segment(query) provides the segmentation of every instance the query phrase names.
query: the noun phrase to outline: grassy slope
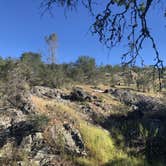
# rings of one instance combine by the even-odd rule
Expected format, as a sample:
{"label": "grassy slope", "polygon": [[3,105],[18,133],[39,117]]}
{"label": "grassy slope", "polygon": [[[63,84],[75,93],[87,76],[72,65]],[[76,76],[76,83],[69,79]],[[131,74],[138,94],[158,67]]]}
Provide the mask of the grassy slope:
{"label": "grassy slope", "polygon": [[[43,113],[48,116],[49,116],[53,119],[57,119],[57,113],[61,121],[69,120],[63,117],[64,114],[66,114],[75,121],[75,125],[79,130],[82,136],[85,143],[86,148],[88,152],[88,156],[75,158],[74,161],[78,164],[76,165],[89,166],[108,166],[106,165],[115,166],[146,166],[148,165],[144,159],[137,158],[129,156],[126,152],[121,149],[114,144],[114,141],[108,131],[105,130],[98,126],[88,123],[83,117],[80,112],[76,111],[75,107],[78,106],[70,103],[61,103],[54,100],[46,100],[39,98],[35,96],[32,96],[32,99],[37,108],[38,112]],[[101,95],[101,96],[105,101],[113,104],[118,105],[117,101],[115,101],[111,97],[105,96]],[[85,88],[88,90],[89,88],[90,87]],[[96,95],[100,96],[99,94]],[[91,92],[93,91],[88,91]]]}

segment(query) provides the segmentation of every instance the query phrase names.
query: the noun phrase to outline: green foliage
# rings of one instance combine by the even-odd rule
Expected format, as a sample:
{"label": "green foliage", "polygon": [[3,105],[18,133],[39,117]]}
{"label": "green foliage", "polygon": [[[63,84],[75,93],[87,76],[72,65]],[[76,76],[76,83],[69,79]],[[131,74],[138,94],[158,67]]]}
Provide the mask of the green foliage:
{"label": "green foliage", "polygon": [[[6,62],[5,61],[1,56],[0,58],[0,69],[3,69],[3,67],[4,67]],[[2,70],[0,70],[0,71],[1,71]]]}
{"label": "green foliage", "polygon": [[149,135],[149,131],[145,128],[144,127],[140,122],[139,126],[139,130],[140,136],[144,138],[146,141],[146,137],[147,139]]}
{"label": "green foliage", "polygon": [[10,58],[8,58],[4,60],[2,58],[1,61],[1,68],[0,72],[1,80],[5,81],[3,82],[7,81],[7,77],[10,72],[15,66],[15,61]]}
{"label": "green foliage", "polygon": [[26,52],[22,54],[20,58],[20,60],[28,65],[30,65],[34,67],[37,65],[41,64],[42,63],[41,59],[41,55],[37,53],[30,52]]}
{"label": "green foliage", "polygon": [[[0,58],[0,77],[1,75],[0,83],[5,84],[10,83],[11,80],[17,80],[18,83],[24,81],[28,83],[31,86],[39,85],[53,87],[53,88],[58,87],[67,86],[73,84],[80,84],[78,83],[91,84],[96,85],[101,83],[105,85],[113,86],[120,85],[124,85],[128,86],[132,84],[133,87],[137,87],[137,89],[142,91],[157,90],[157,78],[155,77],[153,81],[151,72],[153,72],[151,67],[141,68],[138,67],[136,68],[127,67],[126,71],[122,66],[118,65],[113,66],[109,65],[103,66],[97,66],[94,58],[87,56],[80,56],[76,62],[67,64],[47,64],[41,61],[41,55],[38,53],[26,52],[21,55],[20,60],[14,60],[10,58],[6,59]],[[164,78],[163,83],[164,85]]]}
{"label": "green foliage", "polygon": [[[77,161],[78,165],[85,166],[94,166],[94,165],[98,166],[102,165],[106,166],[108,165],[113,166],[111,165],[119,166],[117,165],[122,166],[123,163],[127,166],[142,166],[141,164],[145,161],[143,160],[130,157],[124,152],[116,146],[114,141],[108,132],[102,129],[96,127],[89,124],[89,125],[85,123],[81,123],[80,126],[80,131],[82,135],[85,142],[86,147],[88,150],[90,154],[90,157],[88,158],[78,158]],[[122,162],[123,161],[124,161],[126,162]],[[126,165],[129,164],[131,165]]]}
{"label": "green foliage", "polygon": [[[155,77],[155,73],[153,73],[153,69],[151,67],[148,67],[144,68],[138,72],[138,76],[136,80],[137,90],[140,90],[144,92],[148,91],[149,93],[150,89],[152,92],[155,88],[155,84],[154,83],[155,79],[154,75]],[[157,81],[157,78],[156,79]]]}
{"label": "green foliage", "polygon": [[75,64],[79,70],[80,70],[84,73],[84,77],[86,81],[87,80],[94,82],[93,81],[95,77],[96,69],[95,59],[88,56],[80,56],[76,62],[76,64]]}

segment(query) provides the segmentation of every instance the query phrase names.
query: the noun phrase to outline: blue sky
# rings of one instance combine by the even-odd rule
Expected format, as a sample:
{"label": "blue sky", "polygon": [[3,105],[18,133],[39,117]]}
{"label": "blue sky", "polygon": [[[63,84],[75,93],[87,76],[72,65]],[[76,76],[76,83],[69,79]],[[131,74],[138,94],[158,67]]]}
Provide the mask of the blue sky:
{"label": "blue sky", "polygon": [[[105,48],[102,44],[100,44],[96,36],[92,36],[90,32],[89,33],[89,28],[93,20],[88,12],[83,7],[79,7],[77,11],[69,12],[66,19],[64,15],[64,10],[60,8],[55,8],[57,9],[53,11],[55,16],[51,17],[48,13],[41,18],[40,0],[24,0],[1,0],[0,5],[0,56],[5,57],[12,56],[10,57],[18,58],[24,52],[30,51],[35,52],[40,52],[45,60],[47,53],[47,49],[44,37],[54,32],[58,35],[58,43],[57,58],[59,63],[63,62],[67,62],[74,61],[81,55],[86,55],[91,56],[95,58],[98,64],[115,64],[120,63],[120,56],[123,52],[125,43],[124,43],[119,47],[115,48],[110,51]],[[152,10],[152,12],[150,13],[148,21],[150,22],[151,29],[157,42],[158,42],[158,47],[162,57],[166,62],[165,48],[166,50],[166,28],[163,26],[166,25],[166,20],[162,19],[161,20],[162,16],[160,10]],[[148,43],[145,43],[144,50],[141,52],[146,64],[150,64],[153,63],[153,51],[151,47]]]}

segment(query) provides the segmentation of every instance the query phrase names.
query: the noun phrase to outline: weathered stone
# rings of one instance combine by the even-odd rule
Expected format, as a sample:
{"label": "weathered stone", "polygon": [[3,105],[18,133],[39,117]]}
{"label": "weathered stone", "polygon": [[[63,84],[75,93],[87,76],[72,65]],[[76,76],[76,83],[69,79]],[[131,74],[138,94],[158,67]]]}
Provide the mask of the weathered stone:
{"label": "weathered stone", "polygon": [[90,116],[91,115],[95,112],[89,105],[81,105],[81,108],[80,108],[83,113]]}
{"label": "weathered stone", "polygon": [[119,100],[127,105],[131,105],[135,102],[135,98],[134,95],[129,92],[130,91],[125,90],[115,89],[111,94],[119,99]]}
{"label": "weathered stone", "polygon": [[78,130],[73,127],[72,125],[68,124],[63,124],[65,125],[59,124],[57,124],[48,129],[50,130],[49,131],[51,138],[49,138],[53,141],[51,141],[57,149],[57,151],[62,150],[60,151],[65,151],[70,154],[77,155],[85,155],[84,144],[81,136]]}
{"label": "weathered stone", "polygon": [[28,92],[24,92],[26,93],[18,93],[18,94],[14,96],[10,95],[12,96],[9,96],[8,100],[12,106],[13,106],[18,109],[19,109],[25,114],[35,113],[34,112],[35,107],[31,100],[31,94]]}
{"label": "weathered stone", "polygon": [[159,111],[166,110],[166,105],[160,101],[161,100],[155,98],[142,95],[136,95],[137,102],[135,102],[135,104],[138,108],[144,112],[155,111]]}
{"label": "weathered stone", "polygon": [[79,148],[75,149],[77,150],[77,153],[81,153],[81,151],[84,151],[84,145],[80,132],[75,128],[71,125],[69,124],[65,124],[63,125],[66,131],[69,132],[72,138],[72,139],[75,143],[75,145]]}
{"label": "weathered stone", "polygon": [[126,90],[120,89],[114,89],[116,90],[111,89],[109,90],[104,91],[108,93],[109,93],[122,102],[127,105],[131,106],[135,106],[135,108],[136,108],[143,112],[153,111],[157,111],[166,110],[166,105],[160,101],[160,100],[156,98],[143,95],[138,95]]}
{"label": "weathered stone", "polygon": [[24,115],[22,111],[16,109],[8,108],[6,109],[5,109],[2,111],[1,109],[0,114],[0,128],[3,129],[7,128],[11,126],[11,123],[18,123],[22,121],[25,121],[26,120],[26,116]]}
{"label": "weathered stone", "polygon": [[91,101],[92,99],[92,98],[88,93],[84,92],[82,88],[75,87],[77,88],[73,88],[73,90],[70,95],[70,100],[75,101]]}
{"label": "weathered stone", "polygon": [[53,99],[62,97],[61,96],[61,92],[60,91],[56,89],[52,89],[48,87],[38,86],[36,86],[32,88],[31,92],[37,96],[39,97],[46,98],[52,98]]}
{"label": "weathered stone", "polygon": [[31,152],[31,150],[34,150],[34,144],[36,149],[38,147],[44,142],[43,139],[44,141],[43,134],[40,132],[36,132],[36,133],[28,135],[29,136],[26,136],[23,138],[19,147],[23,149],[28,152]]}
{"label": "weathered stone", "polygon": [[9,141],[7,142],[6,143],[0,150],[0,157],[3,157],[8,156],[9,158],[12,157],[13,153],[12,155],[12,150],[14,146],[14,144],[15,144],[13,140],[9,139],[11,140],[7,140]]}

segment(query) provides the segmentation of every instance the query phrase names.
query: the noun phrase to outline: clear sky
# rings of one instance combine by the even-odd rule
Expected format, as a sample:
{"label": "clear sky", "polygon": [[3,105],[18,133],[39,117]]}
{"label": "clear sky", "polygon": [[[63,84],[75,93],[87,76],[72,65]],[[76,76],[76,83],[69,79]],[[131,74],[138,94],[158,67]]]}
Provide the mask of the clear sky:
{"label": "clear sky", "polygon": [[[63,9],[59,8],[53,11],[54,15],[52,18],[49,14],[47,14],[41,17],[40,0],[1,0],[0,3],[0,56],[5,57],[11,56],[17,58],[24,52],[30,51],[34,52],[38,52],[42,53],[43,57],[46,57],[47,49],[44,37],[54,32],[58,35],[58,51],[57,49],[58,61],[59,63],[63,62],[67,62],[74,61],[81,55],[86,55],[91,56],[95,58],[98,64],[115,64],[120,63],[120,55],[124,52],[123,43],[121,47],[118,47],[110,51],[106,49],[103,45],[99,43],[96,36],[92,36],[90,32],[89,33],[89,28],[93,20],[87,10],[82,7],[78,8],[78,10],[71,13],[67,13],[67,19],[65,16]],[[163,26],[166,25],[166,20],[161,19],[162,17],[160,10],[155,9],[150,13],[148,21],[150,22],[151,28],[155,38],[158,43],[158,47],[162,57],[166,62],[166,57],[165,53],[166,47],[166,28]],[[153,61],[152,54],[153,56],[153,50],[149,44],[145,44],[144,50],[142,53],[146,64],[151,64]]]}

